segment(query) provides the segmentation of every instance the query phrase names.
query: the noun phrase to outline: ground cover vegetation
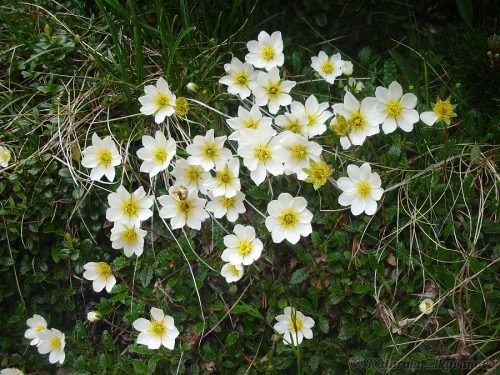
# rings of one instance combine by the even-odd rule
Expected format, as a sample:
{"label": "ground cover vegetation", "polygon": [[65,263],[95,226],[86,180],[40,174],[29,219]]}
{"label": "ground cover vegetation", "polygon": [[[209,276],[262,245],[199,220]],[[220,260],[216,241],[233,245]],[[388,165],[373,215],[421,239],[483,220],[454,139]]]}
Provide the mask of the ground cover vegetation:
{"label": "ground cover vegetation", "polygon": [[94,2],[6,1],[0,5],[0,293],[0,366],[3,374],[36,373],[113,374],[184,373],[188,374],[307,373],[428,373],[492,373],[498,369],[498,182],[499,83],[500,41],[494,1],[343,1],[303,0],[295,2],[98,0]]}

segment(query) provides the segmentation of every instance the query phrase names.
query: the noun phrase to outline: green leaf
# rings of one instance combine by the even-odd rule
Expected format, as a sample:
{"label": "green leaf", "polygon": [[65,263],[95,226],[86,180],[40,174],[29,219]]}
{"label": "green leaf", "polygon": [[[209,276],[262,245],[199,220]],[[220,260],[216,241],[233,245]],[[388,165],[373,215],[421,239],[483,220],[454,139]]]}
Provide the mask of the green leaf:
{"label": "green leaf", "polygon": [[462,18],[464,22],[467,26],[472,27],[473,23],[472,24],[473,18],[473,4],[471,0],[455,0],[457,7]]}
{"label": "green leaf", "polygon": [[293,272],[293,273],[290,280],[290,284],[294,285],[297,284],[301,283],[307,279],[308,279],[309,275],[309,271],[305,268],[300,268]]}
{"label": "green leaf", "polygon": [[234,345],[237,341],[239,337],[239,332],[237,331],[231,331],[227,336],[225,340],[225,344],[228,346],[230,346]]}

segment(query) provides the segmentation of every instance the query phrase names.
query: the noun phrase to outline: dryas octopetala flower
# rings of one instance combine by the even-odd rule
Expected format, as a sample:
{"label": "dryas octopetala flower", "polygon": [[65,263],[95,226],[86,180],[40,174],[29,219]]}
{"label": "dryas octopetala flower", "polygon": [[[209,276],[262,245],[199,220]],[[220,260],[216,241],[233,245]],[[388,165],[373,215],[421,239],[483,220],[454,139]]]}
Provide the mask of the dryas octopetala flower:
{"label": "dryas octopetala flower", "polygon": [[281,80],[278,68],[274,67],[268,73],[262,72],[259,73],[257,83],[252,91],[255,98],[255,103],[259,106],[263,106],[267,105],[270,113],[272,114],[276,114],[281,106],[285,106],[291,103],[292,99],[289,93],[296,84],[296,82],[287,80]]}
{"label": "dryas octopetala flower", "polygon": [[184,199],[180,199],[174,192],[175,186],[169,189],[169,195],[164,195],[158,198],[158,201],[162,206],[159,212],[159,217],[170,219],[170,222],[172,229],[177,229],[182,227],[187,224],[187,226],[193,229],[200,230],[202,222],[210,216],[205,209],[206,199],[198,198],[198,190],[194,188],[189,188],[187,195]]}
{"label": "dryas octopetala flower", "polygon": [[282,66],[284,62],[283,45],[281,32],[277,31],[273,32],[270,36],[266,31],[261,31],[258,35],[258,40],[252,40],[246,43],[249,52],[245,57],[245,61],[251,64],[257,68],[265,68],[268,72],[274,67]]}
{"label": "dryas octopetala flower", "polygon": [[327,83],[333,84],[336,78],[342,74],[343,64],[340,53],[338,53],[332,56],[328,56],[324,51],[320,51],[318,55],[311,57],[311,68],[315,70]]}
{"label": "dryas octopetala flower", "polygon": [[102,139],[95,133],[92,136],[92,145],[85,148],[82,152],[83,157],[81,163],[85,168],[91,168],[90,176],[91,180],[98,181],[105,175],[107,179],[111,182],[115,179],[115,166],[121,165],[121,156],[113,140],[108,136]]}
{"label": "dryas octopetala flower", "polygon": [[112,272],[111,266],[105,262],[89,262],[84,265],[85,272],[83,273],[83,277],[87,280],[93,281],[92,285],[95,292],[101,292],[105,288],[109,294],[116,283],[116,279]]}
{"label": "dryas octopetala flower", "polygon": [[179,336],[179,331],[175,326],[174,319],[170,316],[164,314],[163,310],[154,307],[150,309],[151,321],[144,318],[139,318],[133,322],[133,327],[140,332],[137,338],[137,343],[145,345],[150,349],[159,349],[162,345],[171,350],[173,350],[175,345],[175,339]]}
{"label": "dryas octopetala flower", "polygon": [[156,81],[156,86],[152,85],[148,85],[144,87],[145,95],[140,97],[139,100],[142,105],[140,109],[140,112],[146,115],[155,115],[154,121],[158,124],[164,121],[165,117],[173,115],[175,111],[174,107],[176,103],[176,97],[170,90],[168,83],[161,77]]}
{"label": "dryas octopetala flower", "polygon": [[130,193],[121,185],[115,193],[110,193],[108,196],[108,203],[110,206],[106,212],[106,220],[117,223],[126,223],[126,224],[139,226],[141,221],[146,220],[152,216],[152,212],[150,208],[153,204],[154,200],[154,196],[147,196],[142,186],[132,193]]}
{"label": "dryas octopetala flower", "polygon": [[246,129],[261,129],[273,126],[272,125],[272,118],[267,117],[262,115],[258,105],[253,105],[249,112],[241,106],[238,107],[238,116],[230,119],[226,120],[227,124],[235,131],[227,139],[232,140],[239,141],[240,135],[241,130]]}
{"label": "dryas octopetala flower", "polygon": [[222,260],[233,265],[249,265],[259,258],[263,249],[263,243],[256,236],[255,229],[251,226],[244,226],[237,224],[234,228],[233,233],[224,237],[223,241],[226,248],[221,256]]}
{"label": "dryas octopetala flower", "polygon": [[25,338],[31,339],[30,345],[38,345],[40,341],[40,333],[47,330],[47,323],[45,319],[41,316],[37,314],[34,314],[33,317],[28,319],[26,323],[29,327],[26,331],[24,335]]}
{"label": "dryas octopetala flower", "polygon": [[208,179],[205,183],[205,188],[212,193],[213,197],[224,196],[230,198],[235,196],[237,192],[241,190],[241,185],[239,177],[239,169],[240,163],[238,158],[233,158],[229,160],[219,161],[216,163],[215,176]]}
{"label": "dryas octopetala flower", "polygon": [[419,113],[414,109],[417,104],[417,97],[411,93],[407,93],[403,95],[403,91],[401,86],[398,82],[394,81],[386,88],[378,86],[375,93],[376,98],[383,108],[382,113],[382,129],[386,135],[393,132],[399,127],[405,132],[409,132],[413,130],[413,124],[419,121]]}
{"label": "dryas octopetala flower", "polygon": [[420,310],[422,314],[424,314],[428,315],[432,313],[434,309],[434,302],[430,299],[425,299],[419,303],[419,310]]}
{"label": "dryas octopetala flower", "polygon": [[420,118],[425,124],[431,126],[435,123],[441,121],[445,122],[446,125],[450,125],[451,119],[457,116],[457,115],[454,111],[457,105],[451,104],[451,97],[449,97],[443,101],[438,97],[435,104],[433,104],[433,110],[421,113]]}
{"label": "dryas octopetala flower", "polygon": [[189,189],[192,188],[198,190],[203,194],[205,194],[208,192],[204,186],[205,182],[211,177],[210,173],[206,171],[199,165],[194,165],[190,164],[187,160],[183,159],[178,159],[172,172],[172,174],[175,178],[175,185],[179,185],[184,186]]}
{"label": "dryas octopetala flower", "polygon": [[53,364],[54,363],[59,362],[61,365],[65,359],[65,354],[64,350],[65,344],[65,335],[60,331],[56,329],[52,328],[52,329],[44,331],[40,333],[40,342],[38,345],[38,350],[40,354],[45,354],[49,353],[49,362]]}
{"label": "dryas octopetala flower", "polygon": [[176,145],[175,140],[171,139],[167,140],[162,131],[156,131],[154,138],[148,135],[144,135],[142,138],[142,143],[144,147],[140,148],[137,152],[138,157],[143,160],[143,162],[140,167],[140,171],[143,172],[149,173],[151,178],[156,175],[161,171],[167,169],[176,151]]}
{"label": "dryas octopetala flower", "polygon": [[227,75],[221,78],[218,82],[227,86],[228,86],[227,90],[230,94],[237,95],[242,99],[249,97],[257,79],[258,73],[256,72],[251,64],[242,62],[234,56],[230,64],[225,64],[224,68]]}
{"label": "dryas octopetala flower", "polygon": [[268,172],[275,176],[283,174],[284,169],[282,163],[277,160],[276,153],[281,147],[279,140],[275,137],[276,131],[270,127],[266,127],[258,130],[250,129],[242,129],[238,149],[238,153],[243,159],[243,164],[247,167],[250,172],[250,176],[256,185],[260,185],[265,179]]}
{"label": "dryas octopetala flower", "polygon": [[210,200],[206,205],[206,210],[213,213],[214,218],[222,218],[225,214],[228,221],[235,222],[240,214],[247,212],[243,202],[245,198],[245,194],[239,191],[232,197],[228,197],[224,195],[216,197],[214,197],[212,193],[208,193]]}
{"label": "dryas octopetala flower", "polygon": [[382,115],[378,103],[375,98],[368,97],[363,99],[361,103],[349,92],[347,92],[344,97],[344,103],[333,104],[333,108],[336,114],[343,116],[346,120],[350,130],[349,136],[340,137],[340,142],[344,150],[347,149],[352,145],[362,145],[367,137],[376,134],[380,132],[379,125],[382,120]]}
{"label": "dryas octopetala flower", "polygon": [[292,244],[296,244],[299,240],[301,236],[307,236],[312,233],[311,221],[313,216],[311,212],[306,209],[307,201],[302,197],[293,197],[287,193],[281,193],[276,201],[274,200],[269,203],[267,209],[269,216],[266,217],[265,224],[267,228],[271,233],[274,242],[279,243],[286,239]]}
{"label": "dryas octopetala flower", "polygon": [[243,277],[244,273],[244,268],[242,264],[235,265],[228,263],[227,263],[222,267],[221,271],[221,275],[225,278],[227,283],[235,282],[239,280]]}
{"label": "dryas octopetala flower", "polygon": [[284,130],[287,130],[291,132],[302,136],[307,137],[308,132],[306,128],[307,128],[308,118],[304,113],[300,115],[287,112],[285,114],[279,115],[275,118],[275,124]]}
{"label": "dryas octopetala flower", "polygon": [[328,102],[319,103],[317,99],[314,95],[310,95],[304,104],[295,101],[291,103],[291,113],[300,116],[307,116],[307,121],[305,129],[307,137],[310,138],[323,133],[326,131],[326,127],[325,123],[333,114],[327,110],[329,106]]}
{"label": "dryas octopetala flower", "polygon": [[142,255],[144,247],[144,238],[148,232],[135,225],[131,225],[124,223],[116,223],[111,230],[112,249],[124,249],[124,254],[128,257],[135,253],[138,258],[141,254]]}
{"label": "dryas octopetala flower", "polygon": [[276,159],[280,162],[284,164],[284,171],[286,175],[296,173],[298,180],[305,180],[307,177],[307,173],[302,170],[308,166],[310,160],[318,161],[322,151],[322,147],[315,142],[310,141],[301,135],[295,134],[289,131],[286,131],[279,134],[277,137],[282,147],[276,150]]}
{"label": "dryas octopetala flower", "polygon": [[324,161],[317,162],[311,159],[310,159],[308,167],[302,170],[307,174],[306,182],[312,183],[315,190],[319,189],[322,186],[327,182],[328,178],[332,173],[332,171]]}
{"label": "dryas octopetala flower", "polygon": [[189,155],[188,162],[192,165],[199,165],[206,171],[208,171],[214,167],[216,162],[229,160],[232,156],[231,151],[228,149],[223,147],[227,136],[214,137],[214,128],[207,131],[205,136],[198,135],[194,137],[193,142],[185,148]]}
{"label": "dryas octopetala flower", "polygon": [[273,327],[279,334],[283,335],[283,344],[288,345],[292,344],[295,346],[300,345],[304,338],[309,339],[313,338],[312,328],[315,324],[315,322],[312,318],[305,316],[299,311],[294,308],[286,307],[283,314],[276,316],[277,323]]}
{"label": "dryas octopetala flower", "polygon": [[351,206],[351,211],[353,215],[358,215],[364,212],[369,215],[373,215],[377,209],[377,205],[376,201],[380,200],[384,191],[381,187],[381,180],[379,176],[376,172],[371,173],[371,167],[368,163],[364,163],[361,167],[352,164],[347,167],[347,171],[348,177],[342,177],[337,180],[337,187],[343,191],[338,200],[339,204],[343,206]]}
{"label": "dryas octopetala flower", "polygon": [[0,167],[5,168],[7,167],[9,162],[11,158],[11,154],[9,150],[5,147],[4,146],[0,146]]}

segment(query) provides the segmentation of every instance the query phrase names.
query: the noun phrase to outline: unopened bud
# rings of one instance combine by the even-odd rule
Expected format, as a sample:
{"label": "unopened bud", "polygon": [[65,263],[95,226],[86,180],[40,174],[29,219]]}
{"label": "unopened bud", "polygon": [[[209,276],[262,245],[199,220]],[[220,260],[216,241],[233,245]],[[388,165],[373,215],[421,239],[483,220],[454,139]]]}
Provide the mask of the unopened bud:
{"label": "unopened bud", "polygon": [[424,299],[419,305],[420,312],[427,315],[432,313],[433,312],[434,302],[430,299]]}
{"label": "unopened bud", "polygon": [[44,31],[48,38],[51,38],[52,34],[52,30],[51,26],[47,23],[44,27]]}
{"label": "unopened bud", "polygon": [[345,76],[349,76],[352,75],[353,71],[353,65],[351,61],[344,61],[342,67],[342,72]]}
{"label": "unopened bud", "polygon": [[189,82],[186,86],[187,91],[192,94],[196,94],[198,92],[198,88],[199,89],[197,84],[193,82]]}
{"label": "unopened bud", "polygon": [[90,323],[95,323],[99,322],[102,318],[102,314],[97,311],[90,311],[89,313],[88,311],[87,317],[88,321],[92,322]]}

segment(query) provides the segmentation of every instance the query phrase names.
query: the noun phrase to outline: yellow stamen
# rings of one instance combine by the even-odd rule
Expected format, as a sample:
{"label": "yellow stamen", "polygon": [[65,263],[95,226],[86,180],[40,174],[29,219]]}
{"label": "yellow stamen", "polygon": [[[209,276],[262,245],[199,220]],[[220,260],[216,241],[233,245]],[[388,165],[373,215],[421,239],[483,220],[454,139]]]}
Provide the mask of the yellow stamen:
{"label": "yellow stamen", "polygon": [[237,251],[240,255],[245,256],[249,254],[252,250],[253,247],[251,242],[247,240],[240,240],[237,247]]}
{"label": "yellow stamen", "polygon": [[137,240],[137,233],[134,227],[127,227],[122,233],[122,239],[128,244],[134,244]]}
{"label": "yellow stamen", "polygon": [[234,207],[235,201],[236,203],[236,198],[234,197],[229,198],[225,197],[222,197],[220,203],[221,201],[222,206],[226,208],[230,208]]}
{"label": "yellow stamen", "polygon": [[206,145],[203,151],[203,156],[207,159],[212,160],[219,155],[219,151],[215,146],[214,144],[209,144],[211,145]]}
{"label": "yellow stamen", "polygon": [[271,158],[272,154],[269,146],[267,145],[260,145],[255,148],[254,152],[254,156],[261,162],[265,162]]}
{"label": "yellow stamen", "polygon": [[326,74],[330,74],[333,73],[334,69],[334,65],[332,61],[330,60],[324,61],[321,67],[322,72]]}
{"label": "yellow stamen", "polygon": [[395,118],[399,117],[402,111],[401,105],[399,101],[395,100],[390,100],[386,105],[386,111],[389,116]]}
{"label": "yellow stamen", "polygon": [[162,93],[158,93],[155,99],[155,101],[158,107],[159,107],[162,109],[168,107],[170,104],[170,98],[166,95]]}
{"label": "yellow stamen", "polygon": [[97,272],[99,278],[107,280],[108,278],[112,276],[112,272],[111,268],[107,263],[103,262],[98,262],[96,265],[96,274]]}
{"label": "yellow stamen", "polygon": [[307,151],[306,147],[300,144],[295,144],[290,148],[290,152],[293,159],[297,161],[301,161],[305,159],[307,155]]}
{"label": "yellow stamen", "polygon": [[370,196],[372,189],[369,183],[365,181],[361,181],[357,183],[356,190],[358,194],[361,198],[365,198],[369,196]]}
{"label": "yellow stamen", "polygon": [[112,155],[110,151],[107,149],[103,148],[101,149],[100,149],[97,155],[97,158],[99,165],[106,167],[110,166],[112,161]]}
{"label": "yellow stamen", "polygon": [[166,324],[162,321],[153,320],[151,321],[151,325],[149,331],[149,332],[155,336],[159,337],[163,337],[163,336],[167,330],[167,328]]}
{"label": "yellow stamen", "polygon": [[351,128],[356,131],[361,131],[365,129],[367,123],[365,117],[362,113],[358,112],[351,113],[351,117],[348,122]]}
{"label": "yellow stamen", "polygon": [[122,204],[122,212],[125,216],[132,217],[137,215],[140,209],[139,203],[138,200],[131,196],[130,198],[123,201]]}
{"label": "yellow stamen", "polygon": [[52,350],[56,350],[61,348],[62,344],[61,339],[58,337],[52,337],[50,340],[50,346]]}
{"label": "yellow stamen", "polygon": [[273,59],[274,58],[276,53],[275,52],[274,48],[271,46],[265,46],[262,50],[261,52],[263,59],[268,61]]}
{"label": "yellow stamen", "polygon": [[292,228],[296,226],[298,224],[299,220],[299,216],[297,211],[292,209],[287,209],[289,210],[284,210],[280,216],[279,215],[278,220],[283,228]]}

